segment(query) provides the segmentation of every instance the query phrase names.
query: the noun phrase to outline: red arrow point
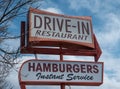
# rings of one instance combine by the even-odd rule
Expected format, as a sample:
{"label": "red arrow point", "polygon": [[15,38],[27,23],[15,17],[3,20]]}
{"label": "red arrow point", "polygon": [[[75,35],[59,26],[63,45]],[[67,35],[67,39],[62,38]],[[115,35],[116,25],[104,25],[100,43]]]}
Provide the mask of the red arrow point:
{"label": "red arrow point", "polygon": [[95,62],[97,62],[98,61],[100,56],[101,56],[102,52],[97,40],[95,34],[94,36],[94,41],[96,53],[96,56],[94,56],[95,58]]}

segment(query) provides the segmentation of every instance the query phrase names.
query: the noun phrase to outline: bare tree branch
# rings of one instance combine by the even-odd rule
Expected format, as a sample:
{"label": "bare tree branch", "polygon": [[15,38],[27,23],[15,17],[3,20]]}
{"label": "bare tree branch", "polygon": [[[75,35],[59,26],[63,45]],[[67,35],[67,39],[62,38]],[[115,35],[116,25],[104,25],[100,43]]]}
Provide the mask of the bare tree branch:
{"label": "bare tree branch", "polygon": [[9,30],[9,22],[13,20],[19,16],[24,15],[25,15],[25,13],[29,10],[27,9],[31,6],[34,6],[34,8],[37,8],[41,5],[36,5],[37,2],[40,2],[44,0],[0,0],[0,89],[13,89],[13,86],[9,85],[7,81],[6,83],[6,78],[9,74],[11,69],[14,68],[15,65],[18,64],[18,61],[16,61],[19,56],[20,56],[20,52],[18,51],[20,51],[19,46],[17,49],[11,50],[10,50],[9,46],[8,48],[4,47],[5,46],[1,44],[6,40],[14,39],[18,39],[21,37],[19,36],[9,35],[8,28]]}

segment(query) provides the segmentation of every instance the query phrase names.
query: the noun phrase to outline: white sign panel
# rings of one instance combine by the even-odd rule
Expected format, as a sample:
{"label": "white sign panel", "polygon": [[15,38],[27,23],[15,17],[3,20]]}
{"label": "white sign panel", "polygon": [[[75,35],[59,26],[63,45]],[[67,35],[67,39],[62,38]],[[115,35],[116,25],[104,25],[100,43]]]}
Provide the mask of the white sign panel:
{"label": "white sign panel", "polygon": [[48,12],[40,11],[42,10],[38,11],[31,10],[29,14],[29,37],[30,37],[29,41],[51,41],[49,40],[54,41],[52,40],[56,41],[71,42],[77,44],[89,44],[89,47],[91,43],[92,47],[91,45],[92,48],[94,43],[93,40],[93,38],[92,25],[90,16],[88,20],[87,16],[85,19],[85,17],[83,18],[79,16],[78,17],[72,16],[68,16],[57,14],[53,14]]}
{"label": "white sign panel", "polygon": [[92,43],[91,26],[91,25],[90,21],[86,20],[76,19],[68,18],[60,17],[56,16],[46,15],[31,13],[31,22],[32,20],[31,26],[32,30],[31,28],[31,36],[33,37],[48,38],[63,40],[67,40],[81,42]]}
{"label": "white sign panel", "polygon": [[63,83],[85,83],[87,84],[92,83],[96,83],[101,84],[103,80],[103,63],[99,62],[95,63],[97,62],[86,62],[66,61],[63,62],[59,61],[51,61],[35,60],[30,60],[24,63],[23,64],[21,68],[20,73],[21,81],[42,82],[47,82],[47,83],[51,82],[58,83],[56,82]]}

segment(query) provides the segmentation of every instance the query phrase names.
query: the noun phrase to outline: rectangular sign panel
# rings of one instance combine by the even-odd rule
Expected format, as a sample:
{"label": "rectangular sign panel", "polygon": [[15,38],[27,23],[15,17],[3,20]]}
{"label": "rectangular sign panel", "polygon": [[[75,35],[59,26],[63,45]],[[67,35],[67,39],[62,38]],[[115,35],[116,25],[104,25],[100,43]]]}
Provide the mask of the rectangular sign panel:
{"label": "rectangular sign panel", "polygon": [[30,42],[49,41],[56,42],[54,41],[61,42],[65,42],[70,43],[77,44],[90,47],[94,47],[93,36],[92,28],[91,17],[69,16],[68,16],[57,14],[52,13],[39,10],[34,9],[30,9],[29,14],[29,40]]}
{"label": "rectangular sign panel", "polygon": [[102,84],[103,80],[103,63],[101,62],[86,62],[70,61],[62,61],[64,62],[58,61],[51,61],[35,60],[30,60],[25,62],[24,62],[22,66],[21,65],[20,73],[20,77],[21,81],[26,82],[30,82],[36,84],[34,83],[43,84],[58,84],[63,83],[73,85],[98,85]]}

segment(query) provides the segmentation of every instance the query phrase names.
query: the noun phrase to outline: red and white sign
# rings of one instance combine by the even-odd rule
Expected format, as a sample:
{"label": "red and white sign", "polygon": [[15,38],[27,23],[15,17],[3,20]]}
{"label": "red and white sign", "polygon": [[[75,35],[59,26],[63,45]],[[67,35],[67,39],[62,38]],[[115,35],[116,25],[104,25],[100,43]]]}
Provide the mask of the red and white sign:
{"label": "red and white sign", "polygon": [[25,62],[24,62],[21,67],[19,74],[20,81],[25,83],[28,84],[41,84],[50,85],[48,84],[54,85],[58,85],[62,83],[68,84],[71,85],[90,85],[97,86],[103,83],[103,63],[101,62],[87,62],[71,61],[58,61],[52,60],[54,61],[42,60],[29,60]]}
{"label": "red and white sign", "polygon": [[29,42],[40,42],[38,41],[44,42],[49,41],[56,42],[56,41],[61,43],[62,42],[71,43],[86,46],[94,48],[93,34],[92,29],[91,17],[73,16],[68,16],[57,14],[52,13],[31,8],[29,12]]}

